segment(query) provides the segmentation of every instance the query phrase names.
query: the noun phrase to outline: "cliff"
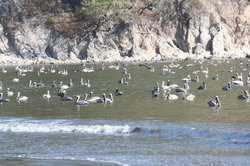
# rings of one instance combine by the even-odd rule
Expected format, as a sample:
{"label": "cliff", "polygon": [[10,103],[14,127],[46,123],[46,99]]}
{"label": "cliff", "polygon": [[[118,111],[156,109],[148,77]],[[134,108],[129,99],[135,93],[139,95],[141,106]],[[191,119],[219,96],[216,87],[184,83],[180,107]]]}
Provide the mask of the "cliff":
{"label": "cliff", "polygon": [[[105,14],[99,15],[94,17],[90,17],[78,12],[81,5],[81,0],[0,0],[0,63],[5,64],[10,63],[18,63],[21,59],[25,62],[54,62],[58,61],[63,62],[80,62],[85,60],[94,62],[107,61],[141,61],[178,59],[193,58],[230,58],[237,57],[239,58],[250,57],[250,4],[249,0],[157,0],[153,1],[147,0],[133,0],[125,7],[120,7],[115,10],[107,10]],[[16,56],[17,60],[13,61]]]}

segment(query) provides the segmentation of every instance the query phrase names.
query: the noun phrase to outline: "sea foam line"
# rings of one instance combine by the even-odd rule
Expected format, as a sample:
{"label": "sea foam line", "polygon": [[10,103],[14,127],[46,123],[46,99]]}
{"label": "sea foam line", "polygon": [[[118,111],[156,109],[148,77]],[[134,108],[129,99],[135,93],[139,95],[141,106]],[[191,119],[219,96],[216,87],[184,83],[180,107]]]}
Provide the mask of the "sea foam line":
{"label": "sea foam line", "polygon": [[15,121],[10,120],[12,121],[0,121],[0,132],[14,132],[19,133],[23,132],[28,133],[79,133],[100,134],[127,134],[131,132],[131,127],[128,125],[86,125],[70,124],[66,121],[62,123],[44,121],[40,121],[28,120],[23,121],[19,120]]}

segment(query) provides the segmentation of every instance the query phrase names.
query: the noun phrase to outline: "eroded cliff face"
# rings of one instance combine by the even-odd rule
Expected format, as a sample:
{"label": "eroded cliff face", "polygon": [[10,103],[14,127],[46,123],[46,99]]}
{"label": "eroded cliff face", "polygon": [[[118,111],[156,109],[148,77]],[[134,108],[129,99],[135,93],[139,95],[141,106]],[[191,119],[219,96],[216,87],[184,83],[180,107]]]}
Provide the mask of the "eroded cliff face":
{"label": "eroded cliff face", "polygon": [[32,60],[43,59],[79,62],[81,60],[86,60],[98,62],[103,61],[127,61],[160,60],[194,58],[245,57],[250,55],[250,3],[246,0],[159,0],[154,1],[144,0],[134,0],[131,6],[125,14],[118,11],[110,11],[104,16],[92,21],[89,23],[85,20],[75,16],[74,7],[80,4],[80,0],[72,1],[54,0],[44,6],[44,5],[27,0],[0,0],[0,56],[3,64],[7,62],[2,57],[19,57]]}

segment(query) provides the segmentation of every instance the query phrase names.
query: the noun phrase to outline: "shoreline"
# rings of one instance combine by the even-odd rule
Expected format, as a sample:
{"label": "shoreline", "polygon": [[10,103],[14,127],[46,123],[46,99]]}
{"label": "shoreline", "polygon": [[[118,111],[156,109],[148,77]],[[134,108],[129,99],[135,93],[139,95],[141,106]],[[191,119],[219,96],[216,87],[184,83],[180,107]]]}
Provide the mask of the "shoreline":
{"label": "shoreline", "polygon": [[149,59],[144,58],[146,57],[121,57],[118,59],[106,60],[96,59],[98,60],[92,59],[88,60],[76,59],[71,59],[59,60],[49,57],[43,58],[39,57],[32,59],[26,59],[24,58],[11,55],[0,54],[0,67],[7,67],[31,65],[69,65],[88,64],[98,64],[102,63],[106,64],[113,63],[123,63],[134,64],[134,65],[143,63],[147,64],[158,63],[164,63],[180,61],[185,60],[202,60],[200,61],[209,60],[225,60],[229,59],[234,60],[246,59],[250,59],[250,55],[246,54],[234,54],[232,53],[226,54],[219,56],[214,56],[206,54],[197,55],[193,54],[183,53],[179,53],[181,54],[170,55],[169,57],[165,58],[160,57],[156,57]]}

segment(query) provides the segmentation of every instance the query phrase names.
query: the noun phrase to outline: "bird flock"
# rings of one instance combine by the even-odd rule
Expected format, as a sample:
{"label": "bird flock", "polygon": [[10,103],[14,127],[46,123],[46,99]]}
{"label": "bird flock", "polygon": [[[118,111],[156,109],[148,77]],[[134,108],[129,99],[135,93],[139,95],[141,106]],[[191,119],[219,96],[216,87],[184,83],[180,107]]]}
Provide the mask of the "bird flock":
{"label": "bird flock", "polygon": [[[172,80],[162,81],[162,83],[156,82],[151,91],[152,93],[152,97],[158,97],[162,94],[163,98],[166,100],[176,100],[180,98],[187,101],[193,101],[197,98],[193,92],[201,91],[205,93],[210,90],[209,89],[206,82],[219,80],[219,74],[209,72],[209,66],[218,67],[216,66],[224,62],[230,64],[228,60],[223,61],[218,61],[217,63],[209,62],[205,68],[203,62],[199,62],[199,65],[190,63],[182,67],[179,63],[172,63],[168,65],[163,65],[161,73],[164,76],[168,75],[172,75]],[[249,72],[247,77],[246,82],[244,82],[243,73],[250,71],[250,67],[248,64],[245,69],[242,65],[245,64],[240,61],[240,68],[236,70],[236,67],[232,67],[228,70],[222,70],[221,72],[223,75],[223,72],[232,73],[231,78],[229,77],[227,82],[225,86],[221,87],[221,90],[226,91],[232,91],[234,86],[247,87],[243,90],[243,94],[239,94],[236,98],[240,100],[244,100],[248,102],[250,98],[247,88],[250,86],[250,72]],[[180,69],[191,67],[195,68],[195,66],[200,66],[195,70],[181,79],[181,82],[183,82],[182,86],[170,83],[173,81],[177,81],[173,75]],[[222,106],[219,95],[217,95],[212,99],[206,102],[209,107],[218,108]],[[191,89],[190,86],[191,84],[200,82],[200,77],[203,80],[200,86],[195,89]],[[212,73],[213,77],[209,77]]]}
{"label": "bird flock", "polygon": [[[200,91],[205,92],[209,91],[209,87],[207,87],[207,82],[212,81],[216,81],[220,79],[219,73],[211,73],[208,66],[212,66],[216,67],[220,62],[215,63],[209,62],[204,68],[204,63],[203,61],[196,64],[190,63],[184,66],[183,66],[176,62],[162,65],[161,72],[157,73],[157,71],[152,65],[150,66],[146,64],[139,64],[139,66],[144,67],[149,71],[149,74],[159,74],[162,75],[163,80],[160,82],[156,82],[151,91],[152,98],[158,97],[162,95],[164,100],[174,100],[181,99],[187,101],[194,101],[196,98],[194,91]],[[94,96],[93,91],[91,88],[91,79],[84,80],[83,76],[78,80],[78,87],[84,87],[89,88],[89,93],[85,93],[82,95],[76,94],[72,96],[68,96],[67,91],[73,88],[76,80],[70,78],[66,84],[62,80],[57,84],[56,80],[51,80],[51,82],[46,84],[41,80],[37,82],[35,81],[29,80],[27,87],[31,89],[46,87],[46,89],[41,97],[45,100],[48,100],[52,97],[56,97],[51,95],[51,90],[56,91],[56,95],[61,102],[69,102],[73,101],[74,105],[80,106],[84,105],[85,106],[91,103],[114,103],[114,96],[122,96],[123,92],[118,89],[120,88],[114,88],[113,92],[102,93],[100,96]],[[42,75],[44,76],[49,73],[56,74],[64,76],[68,76],[70,72],[66,69],[62,69],[55,65],[50,65],[46,66],[38,66],[35,70],[33,66],[18,66],[14,69],[16,74],[11,81],[18,86],[21,79],[26,76],[28,72],[37,73],[38,78]],[[224,70],[223,72],[232,73],[231,76],[221,89],[223,91],[232,91],[234,86],[246,86],[250,85],[250,72],[245,82],[244,81],[242,72],[247,72],[250,68],[248,65],[245,69],[242,65],[238,70],[236,67],[232,67],[228,70]],[[7,84],[5,86],[0,80],[0,103],[6,103],[11,102],[10,98],[16,94],[16,102],[28,102],[32,96],[27,96],[23,95],[23,92],[13,92]],[[116,70],[118,71],[122,70],[120,79],[118,80],[118,84],[127,86],[132,78],[132,76],[129,72],[126,64],[115,63],[108,66],[108,70]],[[78,69],[73,68],[72,72],[91,73],[97,71],[93,66],[88,67],[83,63]],[[178,70],[190,67],[192,67],[196,69],[177,81],[174,76],[179,72]],[[213,100],[207,102],[207,106],[217,108],[222,106],[219,95],[215,95]],[[249,101],[250,96],[246,88],[242,93],[235,97],[239,100]],[[195,89],[189,87],[192,83],[202,83]],[[105,64],[98,65],[100,71],[105,70]],[[2,68],[2,74],[8,73],[7,68]],[[171,82],[176,82],[182,82],[181,86]],[[171,79],[164,80],[166,77]],[[173,77],[168,77],[170,75]],[[212,75],[212,77],[208,76]]]}
{"label": "bird flock", "polygon": [[[56,97],[51,95],[51,91],[56,91],[56,95],[60,101],[64,102],[68,102],[73,101],[74,105],[80,106],[83,105],[87,105],[91,103],[113,103],[114,99],[113,94],[116,96],[120,96],[124,94],[118,89],[120,88],[115,88],[113,93],[108,92],[108,96],[106,93],[103,93],[99,96],[94,96],[91,88],[91,84],[89,79],[85,80],[81,77],[79,80],[79,83],[77,87],[79,90],[83,87],[89,88],[89,92],[82,95],[77,94],[72,96],[67,96],[67,91],[73,88],[74,86],[73,80],[70,78],[67,84],[61,81],[57,84],[56,80],[51,80],[51,83],[44,83],[42,79],[38,82],[30,80],[27,85],[27,88],[32,89],[46,89],[41,97],[45,100],[49,100],[52,97]],[[48,73],[62,75],[64,76],[69,74],[68,70],[64,69],[61,69],[57,66],[37,66],[37,70],[32,66],[17,66],[15,69],[15,77],[11,81],[17,85],[15,86],[19,86],[19,82],[30,72],[34,73],[37,72],[38,79],[39,77],[40,79],[42,74],[44,78]],[[20,103],[21,102],[26,103],[34,96],[27,96],[23,95],[23,92],[18,91],[14,92],[8,87],[8,83],[4,84],[0,80],[0,103],[6,103],[11,102],[10,98],[16,94],[16,101]],[[76,72],[87,73],[94,72],[94,67],[86,67],[83,63],[78,70],[73,67],[72,72]],[[132,77],[124,70],[123,74],[127,77],[122,78],[126,81]],[[109,68],[117,70],[119,66],[115,64],[115,66],[109,66]],[[8,70],[6,68],[2,68],[2,74],[8,73]],[[103,65],[99,70],[104,70]],[[36,91],[32,92],[36,94]],[[85,97],[82,100],[81,97]]]}

